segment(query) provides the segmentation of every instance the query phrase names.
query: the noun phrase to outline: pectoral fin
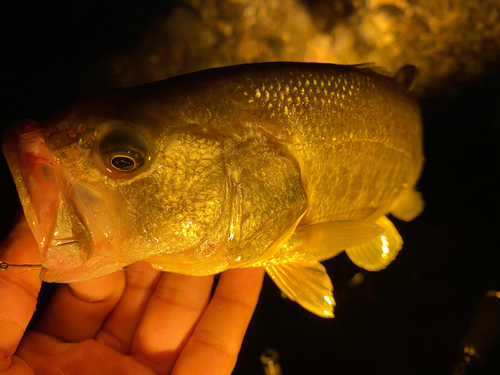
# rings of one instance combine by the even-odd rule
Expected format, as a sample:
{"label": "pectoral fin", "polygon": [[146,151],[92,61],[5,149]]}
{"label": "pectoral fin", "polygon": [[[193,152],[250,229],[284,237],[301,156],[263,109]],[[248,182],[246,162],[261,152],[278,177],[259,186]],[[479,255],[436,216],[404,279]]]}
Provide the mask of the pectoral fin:
{"label": "pectoral fin", "polygon": [[385,229],[383,232],[367,242],[353,247],[347,248],[346,252],[350,259],[357,265],[369,271],[377,271],[386,268],[388,264],[392,262],[396,257],[399,251],[402,247],[403,241],[397,230],[392,223],[387,217],[383,216],[374,222]]}
{"label": "pectoral fin", "polygon": [[323,265],[318,262],[301,262],[299,263],[284,263],[277,265],[267,266],[266,271],[283,293],[290,299],[296,302],[309,311],[319,316],[324,317],[333,318],[333,307],[335,304],[332,293],[333,287],[330,279]]}
{"label": "pectoral fin", "polygon": [[326,222],[309,225],[300,225],[295,228],[295,232],[279,247],[272,257],[263,257],[263,259],[253,263],[252,266],[261,266],[266,267],[270,265],[293,262],[298,263],[303,262],[320,261],[332,258],[342,252],[347,248],[362,244],[367,242],[385,230],[374,222],[358,220],[347,220],[345,221],[336,221]]}
{"label": "pectoral fin", "polygon": [[296,252],[308,253],[310,252],[317,255],[316,259],[322,260],[331,258],[349,247],[365,243],[381,233],[385,230],[374,222],[358,220],[349,220],[347,221],[339,221],[327,222],[310,225],[300,225],[296,228],[296,232],[301,244],[296,250]]}

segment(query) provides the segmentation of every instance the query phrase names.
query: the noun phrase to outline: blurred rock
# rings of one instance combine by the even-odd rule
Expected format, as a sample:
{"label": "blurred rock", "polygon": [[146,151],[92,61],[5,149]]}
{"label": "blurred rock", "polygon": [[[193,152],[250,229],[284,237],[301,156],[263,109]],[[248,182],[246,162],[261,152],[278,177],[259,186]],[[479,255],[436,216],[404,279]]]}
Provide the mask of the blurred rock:
{"label": "blurred rock", "polygon": [[414,65],[420,70],[414,90],[422,95],[444,90],[451,91],[481,75],[498,72],[500,64],[500,1],[454,0],[262,0],[183,0],[177,2],[170,14],[156,20],[130,52],[110,58],[100,64],[104,68],[106,86],[128,86],[159,80],[191,71],[234,64],[280,60],[326,62],[342,64],[355,64],[372,62],[393,72],[406,63]]}

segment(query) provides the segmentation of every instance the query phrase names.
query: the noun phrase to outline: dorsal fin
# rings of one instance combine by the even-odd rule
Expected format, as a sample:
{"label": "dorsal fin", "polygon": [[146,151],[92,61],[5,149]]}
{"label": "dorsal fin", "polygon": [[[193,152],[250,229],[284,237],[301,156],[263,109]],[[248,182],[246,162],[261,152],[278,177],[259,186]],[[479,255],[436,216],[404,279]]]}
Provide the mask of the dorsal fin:
{"label": "dorsal fin", "polygon": [[418,73],[418,69],[415,66],[411,65],[406,65],[402,67],[392,76],[399,83],[408,89],[410,89],[411,86],[414,81],[414,80]]}

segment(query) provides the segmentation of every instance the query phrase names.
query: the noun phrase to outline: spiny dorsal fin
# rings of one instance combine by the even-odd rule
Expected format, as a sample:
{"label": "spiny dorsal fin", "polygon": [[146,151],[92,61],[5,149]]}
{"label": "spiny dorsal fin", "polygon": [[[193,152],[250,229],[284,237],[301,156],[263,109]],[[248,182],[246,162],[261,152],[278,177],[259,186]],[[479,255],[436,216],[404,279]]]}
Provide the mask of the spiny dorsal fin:
{"label": "spiny dorsal fin", "polygon": [[360,64],[352,65],[354,68],[362,70],[367,70],[371,71],[380,75],[391,77],[392,77],[392,74],[385,69],[384,67],[378,66],[374,63],[362,63]]}

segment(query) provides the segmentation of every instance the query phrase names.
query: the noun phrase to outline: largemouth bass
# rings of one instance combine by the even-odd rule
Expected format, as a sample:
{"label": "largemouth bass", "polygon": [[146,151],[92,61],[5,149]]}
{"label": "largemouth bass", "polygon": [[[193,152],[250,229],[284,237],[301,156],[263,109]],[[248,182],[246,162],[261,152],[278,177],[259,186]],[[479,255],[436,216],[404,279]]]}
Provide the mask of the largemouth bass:
{"label": "largemouth bass", "polygon": [[264,267],[280,289],[290,298],[317,315],[332,318],[334,302],[331,282],[321,262],[345,251],[355,264],[372,271],[385,268],[396,256],[402,245],[401,237],[386,215],[390,214],[409,221],[422,211],[422,199],[414,188],[421,172],[423,162],[421,117],[416,101],[406,87],[410,80],[404,70],[394,79],[364,66],[345,66],[304,63],[262,63],[207,70],[137,87],[115,90],[77,103],[41,123],[29,120],[16,122],[4,133],[3,148],[29,224],[39,246],[43,265],[42,280],[52,282],[72,282],[93,278],[116,271],[136,261],[147,260],[155,269],[192,275],[215,274],[231,268]]}

